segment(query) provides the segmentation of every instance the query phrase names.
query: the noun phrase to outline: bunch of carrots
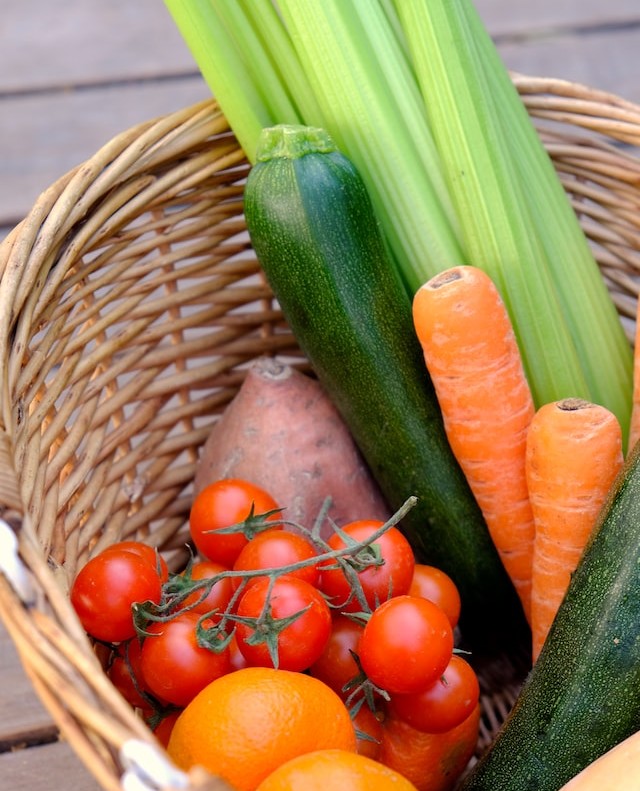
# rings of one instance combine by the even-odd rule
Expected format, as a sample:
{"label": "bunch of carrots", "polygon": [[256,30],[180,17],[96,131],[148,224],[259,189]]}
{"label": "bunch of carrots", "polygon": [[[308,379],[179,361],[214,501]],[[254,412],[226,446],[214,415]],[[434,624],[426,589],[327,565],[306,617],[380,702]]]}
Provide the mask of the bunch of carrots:
{"label": "bunch of carrots", "polygon": [[[489,532],[517,591],[531,627],[533,661],[538,656],[607,495],[623,463],[622,429],[616,416],[605,407],[573,396],[535,407],[512,324],[495,284],[483,270],[472,266],[455,266],[433,277],[416,292],[413,302],[414,324],[437,395],[450,445],[484,514]],[[630,448],[640,434],[640,356],[637,352]]]}

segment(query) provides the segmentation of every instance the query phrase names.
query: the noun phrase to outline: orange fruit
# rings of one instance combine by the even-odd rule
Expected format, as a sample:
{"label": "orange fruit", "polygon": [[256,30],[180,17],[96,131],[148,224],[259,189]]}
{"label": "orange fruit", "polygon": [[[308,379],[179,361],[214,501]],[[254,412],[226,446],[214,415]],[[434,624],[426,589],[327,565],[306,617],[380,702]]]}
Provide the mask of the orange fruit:
{"label": "orange fruit", "polygon": [[239,791],[252,791],[268,775],[283,763],[301,754],[321,749],[334,748],[356,752],[355,731],[345,704],[338,695],[320,680],[299,672],[259,667],[248,667],[230,673],[213,681],[186,706],[174,725],[167,749],[170,756],[178,766],[188,770],[196,764],[223,778]]}
{"label": "orange fruit", "polygon": [[261,782],[255,791],[326,791],[331,788],[341,791],[394,791],[416,791],[416,787],[399,773],[368,757],[339,749],[326,749],[301,755],[283,764]]}
{"label": "orange fruit", "polygon": [[406,723],[392,716],[387,717],[384,723],[382,740],[378,760],[385,765],[401,773],[414,784],[418,791],[450,791],[455,785],[467,766],[475,751],[478,741],[480,717],[480,704],[474,712],[459,725],[447,732],[434,734],[418,731]]}

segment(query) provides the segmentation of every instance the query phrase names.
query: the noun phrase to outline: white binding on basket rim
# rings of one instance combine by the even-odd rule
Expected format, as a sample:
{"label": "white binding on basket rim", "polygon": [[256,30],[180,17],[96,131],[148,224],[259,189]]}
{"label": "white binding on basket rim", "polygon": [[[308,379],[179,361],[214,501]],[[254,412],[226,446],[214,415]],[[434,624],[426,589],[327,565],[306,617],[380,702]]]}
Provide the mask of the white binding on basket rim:
{"label": "white binding on basket rim", "polygon": [[0,518],[0,571],[8,580],[12,587],[23,603],[27,606],[33,605],[36,600],[36,593],[29,574],[26,567],[19,556],[17,536],[11,526]]}
{"label": "white binding on basket rim", "polygon": [[189,785],[189,777],[170,762],[162,751],[151,743],[133,738],[126,741],[122,746],[120,752],[120,759],[125,770],[121,779],[122,791],[161,791],[161,789],[187,789]]}

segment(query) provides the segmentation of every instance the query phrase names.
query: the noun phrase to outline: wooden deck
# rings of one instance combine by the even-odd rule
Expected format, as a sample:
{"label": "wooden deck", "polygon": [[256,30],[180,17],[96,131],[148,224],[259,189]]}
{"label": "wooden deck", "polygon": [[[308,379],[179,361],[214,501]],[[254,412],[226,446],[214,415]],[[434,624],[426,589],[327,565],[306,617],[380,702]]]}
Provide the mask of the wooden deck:
{"label": "wooden deck", "polygon": [[[38,194],[58,177],[96,151],[114,135],[140,121],[179,109],[210,95],[161,0],[69,0],[53,3],[42,0],[24,0],[18,3],[3,2],[0,31],[0,239],[28,211]],[[640,4],[635,0],[536,0],[476,0],[476,6],[494,37],[508,67],[528,75],[561,77],[611,91],[640,104]],[[0,626],[0,787],[5,791],[43,791],[50,788],[72,788],[76,791],[98,791],[98,786],[67,745],[58,741],[56,727],[30,688],[9,639]]]}

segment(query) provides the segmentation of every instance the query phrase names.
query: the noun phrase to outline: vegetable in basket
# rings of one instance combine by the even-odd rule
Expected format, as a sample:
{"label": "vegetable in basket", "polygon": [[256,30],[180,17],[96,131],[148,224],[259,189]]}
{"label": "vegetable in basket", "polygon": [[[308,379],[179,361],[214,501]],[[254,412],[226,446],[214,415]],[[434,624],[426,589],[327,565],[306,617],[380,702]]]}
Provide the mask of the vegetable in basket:
{"label": "vegetable in basket", "polygon": [[517,597],[493,545],[481,513],[447,441],[440,411],[413,327],[409,297],[389,263],[387,252],[365,187],[354,165],[340,152],[325,131],[291,124],[264,129],[255,165],[250,172],[245,189],[245,214],[252,244],[286,318],[325,389],[339,409],[391,508],[396,509],[409,497],[416,495],[418,503],[401,522],[417,553],[448,573],[460,588],[466,618],[462,633],[490,641],[491,632],[524,633],[524,618]]}
{"label": "vegetable in basket", "polygon": [[580,399],[565,399],[545,405],[538,410],[531,423],[527,438],[526,468],[528,490],[535,524],[531,593],[532,659],[536,660],[601,509],[623,463],[621,429],[615,416],[605,408]]}
{"label": "vegetable in basket", "polygon": [[632,356],[630,345],[577,217],[509,75],[472,2],[468,0],[367,0],[363,2],[300,0],[201,3],[196,0],[164,0],[249,159],[253,162],[260,128],[281,123],[298,123],[324,127],[361,172],[395,264],[409,293],[447,266],[471,263],[485,269],[496,283],[511,316],[536,406],[565,397],[580,397],[608,407],[620,420],[625,444],[629,426]]}
{"label": "vegetable in basket", "polygon": [[582,769],[640,728],[640,639],[639,635],[640,589],[640,447],[636,447],[627,460],[607,500],[577,568],[537,661],[527,679],[513,709],[490,747],[462,783],[461,791],[493,791],[504,788],[510,791],[556,791]]}
{"label": "vegetable in basket", "polygon": [[640,730],[628,737],[587,766],[560,789],[560,791],[638,791],[640,787]]}
{"label": "vegetable in basket", "polygon": [[464,772],[474,754],[481,720],[481,708],[479,703],[473,711],[464,721],[448,732],[442,733],[431,733],[415,729],[405,721],[394,716],[390,716],[385,723],[385,733],[381,749],[380,760],[387,765],[401,772],[414,783],[418,791],[450,791],[457,788],[457,781]]}
{"label": "vegetable in basket", "polygon": [[[321,511],[326,498],[332,498],[327,516],[341,525],[363,514],[386,521],[391,513],[334,404],[317,380],[278,359],[263,356],[250,367],[239,391],[212,429],[202,449],[195,477],[195,493],[219,478],[245,478],[267,490],[277,502],[286,504],[285,519],[303,524],[310,524]],[[326,519],[322,526],[330,528]]]}
{"label": "vegetable in basket", "polygon": [[525,614],[530,618],[532,558],[534,537],[534,523],[528,496],[525,471],[526,439],[535,408],[510,319],[493,281],[483,270],[469,265],[445,269],[418,289],[412,303],[413,322],[442,413],[448,440],[483,513],[491,536],[506,569],[521,599]]}
{"label": "vegetable in basket", "polygon": [[640,299],[636,301],[635,316],[634,356],[633,373],[633,382],[631,404],[631,412],[628,448],[630,453],[640,437]]}

